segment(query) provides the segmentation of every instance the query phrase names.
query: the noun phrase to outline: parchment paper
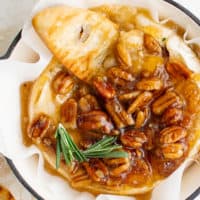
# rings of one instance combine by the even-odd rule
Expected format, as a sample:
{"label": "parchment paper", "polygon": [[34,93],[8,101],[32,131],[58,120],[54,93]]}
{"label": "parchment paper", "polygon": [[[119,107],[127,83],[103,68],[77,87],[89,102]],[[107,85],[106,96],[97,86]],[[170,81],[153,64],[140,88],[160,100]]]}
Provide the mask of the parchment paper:
{"label": "parchment paper", "polygon": [[[63,179],[51,175],[46,172],[43,167],[43,159],[39,150],[34,145],[28,148],[23,145],[20,124],[20,103],[19,88],[21,83],[28,80],[34,80],[45,67],[50,60],[52,55],[40,39],[33,29],[31,22],[32,16],[41,9],[51,5],[62,4],[66,4],[72,6],[85,8],[100,5],[106,3],[122,4],[122,1],[118,0],[67,0],[41,0],[36,6],[24,26],[22,34],[22,39],[10,59],[6,60],[0,61],[0,89],[1,93],[0,106],[0,152],[12,159],[17,168],[25,179],[33,189],[39,193],[44,199],[51,200],[64,200],[68,199],[79,200],[94,200],[95,198],[98,200],[131,200],[135,198],[131,197],[127,197],[102,194],[96,197],[86,192],[80,192],[73,190]],[[157,22],[159,22],[159,14],[161,13],[167,19],[174,19],[179,24],[186,28],[185,38],[189,35],[191,40],[185,42],[189,43],[194,42],[199,44],[200,28],[193,21],[180,11],[171,5],[161,0],[123,0],[123,4],[124,4],[148,8],[152,11],[152,15]],[[183,172],[188,161],[187,161],[180,166],[180,168],[158,186],[154,190],[152,194],[152,200],[179,200],[181,195],[181,185]],[[30,63],[28,61],[31,55],[39,54],[39,61]],[[190,174],[190,179],[192,179],[195,174],[196,167]],[[25,45],[30,51],[24,51]],[[183,194],[181,198],[186,198]],[[163,21],[159,23],[164,23]]]}

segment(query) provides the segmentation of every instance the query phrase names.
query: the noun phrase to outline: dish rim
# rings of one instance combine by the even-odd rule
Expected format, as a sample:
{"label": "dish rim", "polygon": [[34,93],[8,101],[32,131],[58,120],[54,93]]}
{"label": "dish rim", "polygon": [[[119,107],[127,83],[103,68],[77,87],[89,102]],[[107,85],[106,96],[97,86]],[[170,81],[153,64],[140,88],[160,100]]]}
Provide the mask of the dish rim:
{"label": "dish rim", "polygon": [[[40,200],[46,200],[40,196],[25,180],[18,170],[13,162],[13,161],[6,157],[5,158],[9,166],[20,183],[37,199]],[[185,14],[191,18],[196,24],[200,26],[200,19],[197,17],[189,10],[179,3],[174,1],[175,0],[161,0],[167,3],[172,5],[180,10]],[[3,56],[0,56],[0,60],[9,58],[12,52],[20,40],[22,31],[21,29],[18,34],[15,37],[9,46],[6,52]],[[200,195],[200,185],[196,190],[187,197],[186,200],[193,200]]]}

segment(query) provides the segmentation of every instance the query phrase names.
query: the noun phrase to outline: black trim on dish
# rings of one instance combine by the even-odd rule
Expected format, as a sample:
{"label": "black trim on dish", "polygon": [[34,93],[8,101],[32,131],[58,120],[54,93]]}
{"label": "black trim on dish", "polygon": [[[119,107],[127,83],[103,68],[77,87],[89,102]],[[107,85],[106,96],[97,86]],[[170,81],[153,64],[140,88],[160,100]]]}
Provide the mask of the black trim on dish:
{"label": "black trim on dish", "polygon": [[180,4],[172,0],[162,0],[174,6],[179,9],[192,19],[196,24],[200,26],[200,19],[199,19],[190,11],[186,8]]}
{"label": "black trim on dish", "polygon": [[13,162],[11,161],[13,160],[11,160],[6,157],[5,158],[8,164],[12,170],[14,174],[17,178],[20,183],[33,195],[36,199],[40,200],[44,200],[31,186],[27,183],[21,175],[20,173],[16,168]]}
{"label": "black trim on dish", "polygon": [[17,44],[21,37],[22,29],[16,36],[10,45],[8,49],[4,55],[0,57],[0,60],[3,59],[9,58],[12,52]]}
{"label": "black trim on dish", "polygon": [[[24,179],[21,175],[19,171],[16,168],[13,162],[9,159],[5,157],[6,160],[8,164],[19,181],[34,197],[39,200],[44,200],[44,198],[43,198],[32,188],[31,187]],[[196,24],[200,26],[200,19],[199,19],[191,12],[183,6],[176,2],[172,0],[162,0],[174,6],[179,9],[193,20]],[[4,56],[0,57],[0,59],[4,59],[9,58],[10,54],[11,54],[18,42],[21,38],[21,30],[14,39]],[[193,200],[198,196],[200,195],[200,187],[198,187],[190,196],[185,199],[188,200]]]}

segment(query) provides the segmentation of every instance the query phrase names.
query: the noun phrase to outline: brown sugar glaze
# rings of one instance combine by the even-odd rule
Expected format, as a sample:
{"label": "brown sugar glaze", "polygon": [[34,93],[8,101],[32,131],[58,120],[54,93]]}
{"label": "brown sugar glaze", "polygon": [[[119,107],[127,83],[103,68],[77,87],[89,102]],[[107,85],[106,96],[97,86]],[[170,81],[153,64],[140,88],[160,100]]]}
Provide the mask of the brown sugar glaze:
{"label": "brown sugar glaze", "polygon": [[[199,89],[193,78],[193,73],[179,60],[171,61],[166,48],[162,48],[158,45],[156,49],[151,49],[147,42],[153,38],[146,36],[147,43],[145,49],[146,55],[142,61],[143,70],[136,68],[133,72],[130,67],[125,64],[123,60],[116,53],[117,66],[108,68],[105,73],[97,73],[90,85],[88,85],[69,74],[64,67],[53,77],[51,86],[55,96],[68,90],[73,88],[73,94],[60,106],[60,114],[57,121],[53,120],[53,124],[45,137],[46,141],[42,140],[42,142],[55,153],[55,141],[54,134],[56,125],[58,121],[63,123],[78,146],[83,150],[106,135],[114,135],[118,136],[117,143],[123,146],[123,149],[129,153],[129,159],[92,159],[86,164],[75,163],[72,173],[75,173],[78,168],[85,171],[92,182],[117,188],[124,184],[128,184],[132,187],[151,186],[153,182],[160,180],[168,176],[179,167],[181,163],[185,160],[196,139],[199,135],[195,128],[199,120],[200,103],[199,105],[200,95]],[[22,127],[25,145],[31,145],[30,134],[26,132],[28,125],[34,128],[42,120],[50,120],[49,117],[42,113],[33,120],[35,121],[27,122],[28,110],[28,98],[31,86],[31,83],[24,83],[21,88],[22,116]],[[172,22],[168,22],[167,26],[171,28],[175,26],[181,36],[184,31]],[[57,174],[56,170],[46,163],[49,172]],[[149,199],[150,194],[136,197],[139,199]],[[111,173],[107,174],[102,174],[102,165]],[[142,9],[138,9],[139,13],[149,15],[147,11]],[[130,23],[121,29],[129,29]],[[101,171],[101,174],[95,174],[95,171]],[[35,137],[32,135],[33,142]]]}

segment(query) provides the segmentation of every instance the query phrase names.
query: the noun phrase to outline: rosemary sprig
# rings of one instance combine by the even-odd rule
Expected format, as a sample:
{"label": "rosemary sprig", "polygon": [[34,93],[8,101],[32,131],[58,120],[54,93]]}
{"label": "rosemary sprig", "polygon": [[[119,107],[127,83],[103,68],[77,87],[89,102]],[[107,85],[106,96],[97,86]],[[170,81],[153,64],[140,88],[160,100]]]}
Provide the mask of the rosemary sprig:
{"label": "rosemary sprig", "polygon": [[78,148],[78,147],[73,141],[71,137],[67,131],[62,124],[59,124],[56,131],[55,135],[56,141],[56,168],[58,169],[60,164],[61,156],[62,154],[64,158],[67,165],[69,165],[75,160],[79,162],[84,162],[91,158],[115,158],[128,157],[128,155],[125,151],[119,150],[123,147],[115,143],[117,139],[116,137],[109,136],[105,136],[104,138],[92,145],[87,149],[83,151]]}

